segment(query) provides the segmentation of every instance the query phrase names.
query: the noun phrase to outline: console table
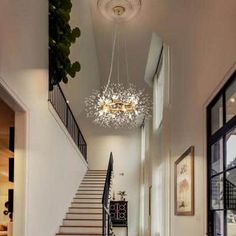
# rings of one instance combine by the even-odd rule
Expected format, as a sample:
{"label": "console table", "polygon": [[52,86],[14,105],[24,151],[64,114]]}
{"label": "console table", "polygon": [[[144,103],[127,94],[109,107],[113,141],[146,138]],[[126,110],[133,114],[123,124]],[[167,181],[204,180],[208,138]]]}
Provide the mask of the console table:
{"label": "console table", "polygon": [[128,234],[128,202],[126,201],[110,201],[110,211],[112,226],[115,227],[126,227],[127,229],[127,236]]}

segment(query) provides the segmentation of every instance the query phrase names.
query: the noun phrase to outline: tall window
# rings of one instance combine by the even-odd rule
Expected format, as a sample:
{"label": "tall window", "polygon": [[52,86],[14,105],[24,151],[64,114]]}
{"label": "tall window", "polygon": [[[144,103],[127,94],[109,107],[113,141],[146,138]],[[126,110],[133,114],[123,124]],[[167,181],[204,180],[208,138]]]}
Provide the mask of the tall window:
{"label": "tall window", "polygon": [[159,67],[157,68],[157,72],[155,75],[153,85],[153,126],[154,130],[157,130],[159,127],[162,121],[163,117],[164,99],[164,90],[165,72],[165,67],[163,61],[163,55],[162,53]]}
{"label": "tall window", "polygon": [[236,236],[236,70],[225,85],[220,91],[209,105],[207,109],[207,127],[208,139],[207,143],[208,165],[208,234],[211,236]]}

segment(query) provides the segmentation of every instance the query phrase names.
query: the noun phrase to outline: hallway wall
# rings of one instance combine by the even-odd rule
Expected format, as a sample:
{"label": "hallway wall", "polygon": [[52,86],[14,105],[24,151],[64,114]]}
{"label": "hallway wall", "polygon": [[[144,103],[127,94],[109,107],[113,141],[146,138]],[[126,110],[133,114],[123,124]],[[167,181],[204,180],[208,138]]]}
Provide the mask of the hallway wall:
{"label": "hallway wall", "polygon": [[140,236],[152,235],[153,236],[164,236],[169,235],[170,223],[170,154],[170,125],[169,120],[170,116],[169,112],[170,108],[169,99],[169,48],[164,44],[163,55],[163,59],[161,68],[159,71],[158,76],[155,75],[153,83],[153,115],[151,119],[146,119],[143,129],[142,136],[143,141],[142,144],[142,181],[141,185],[144,191],[143,195],[141,204],[143,204],[142,211],[143,218],[140,223]]}
{"label": "hallway wall", "polygon": [[[26,204],[25,213],[25,225],[22,226],[23,222],[18,218],[19,221],[14,224],[14,236],[28,236],[32,235],[37,236],[51,236],[56,234],[64,216],[79,184],[88,167],[80,153],[73,145],[55,119],[49,108],[48,99],[48,89],[48,8],[46,0],[41,1],[35,0],[19,0],[7,1],[3,0],[0,4],[0,81],[3,85],[24,108],[27,115],[27,124],[26,137],[27,141],[26,160],[26,176],[25,183],[26,193],[25,200]],[[24,150],[16,150],[16,158],[24,154]],[[16,209],[21,209],[22,202],[17,201]],[[16,173],[16,179],[23,175],[23,173]],[[16,129],[22,129],[16,123]],[[21,140],[25,138],[22,132]]]}
{"label": "hallway wall", "polygon": [[98,65],[97,52],[95,44],[94,32],[94,28],[91,16],[90,4],[89,0],[72,0],[73,8],[72,6],[71,18],[70,23],[72,27],[79,26],[81,31],[81,35],[73,45],[72,44],[70,57],[72,61],[79,60],[81,67],[81,71],[77,74],[75,78],[70,80],[68,84],[62,84],[62,88],[69,102],[75,116],[79,122],[79,117],[84,110],[85,102],[84,104],[85,97],[92,93],[93,89],[98,89],[100,85],[100,77]]}
{"label": "hallway wall", "polygon": [[[162,0],[158,1],[152,0],[153,18],[153,30],[157,32],[170,47],[171,71],[171,91],[170,96],[171,100],[170,107],[170,126],[171,184],[171,219],[170,236],[181,236],[185,235],[198,236],[206,234],[206,225],[207,221],[206,216],[206,118],[205,109],[209,99],[220,86],[225,79],[226,74],[236,61],[236,49],[235,45],[236,35],[235,20],[236,22],[236,3],[234,0],[222,1],[218,0],[180,1]],[[196,210],[194,216],[184,217],[174,215],[174,163],[178,158],[190,145],[195,145],[195,206]]]}
{"label": "hallway wall", "polygon": [[[103,129],[96,126],[88,122],[87,118],[83,123],[83,127],[87,127],[86,124],[90,126],[90,129],[85,129],[89,149],[88,150],[88,160],[90,169],[107,169],[109,158],[110,152],[114,153],[113,154],[114,160],[114,178],[113,182],[112,197],[114,192],[116,193],[116,200],[119,200],[120,198],[117,194],[120,191],[126,191],[127,195],[126,200],[128,200],[129,207],[128,211],[129,231],[129,235],[138,235],[139,223],[139,214],[140,206],[139,202],[140,182],[140,152],[141,144],[140,129],[122,130],[113,130],[111,135],[110,129]],[[122,236],[123,234],[117,233],[116,236]]]}

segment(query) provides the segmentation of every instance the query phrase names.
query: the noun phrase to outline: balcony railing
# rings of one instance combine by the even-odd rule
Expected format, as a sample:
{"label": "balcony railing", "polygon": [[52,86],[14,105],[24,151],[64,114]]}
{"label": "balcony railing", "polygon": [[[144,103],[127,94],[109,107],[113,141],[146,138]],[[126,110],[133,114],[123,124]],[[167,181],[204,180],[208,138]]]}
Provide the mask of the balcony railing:
{"label": "balcony railing", "polygon": [[49,91],[49,100],[52,105],[63,123],[67,129],[71,137],[74,141],[77,146],[85,159],[87,162],[87,144],[80,129],[71,109],[63,92],[60,86],[58,85],[54,85],[52,90]]}

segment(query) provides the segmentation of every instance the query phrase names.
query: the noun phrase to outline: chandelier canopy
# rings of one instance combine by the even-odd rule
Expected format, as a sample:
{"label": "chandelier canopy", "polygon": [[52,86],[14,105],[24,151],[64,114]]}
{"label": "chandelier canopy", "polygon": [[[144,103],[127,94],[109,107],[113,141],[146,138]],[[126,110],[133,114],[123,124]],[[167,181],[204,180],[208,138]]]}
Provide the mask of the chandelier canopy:
{"label": "chandelier canopy", "polygon": [[[114,57],[116,45],[117,37],[117,30],[115,30],[114,37],[111,59],[110,70],[107,84],[100,90],[94,90],[91,95],[85,99],[85,110],[88,117],[92,118],[95,123],[103,127],[107,127],[120,128],[125,127],[132,128],[140,126],[144,118],[150,116],[152,106],[149,95],[145,94],[144,90],[136,88],[135,85],[129,82],[128,63],[126,49],[125,52],[125,58],[127,74],[127,84],[121,83],[119,81],[119,72],[118,75],[118,82],[111,82],[111,78],[114,64]],[[118,5],[113,7],[114,13],[117,17],[122,17],[122,15],[126,10],[122,5]],[[118,58],[118,71],[119,69],[119,56]]]}

